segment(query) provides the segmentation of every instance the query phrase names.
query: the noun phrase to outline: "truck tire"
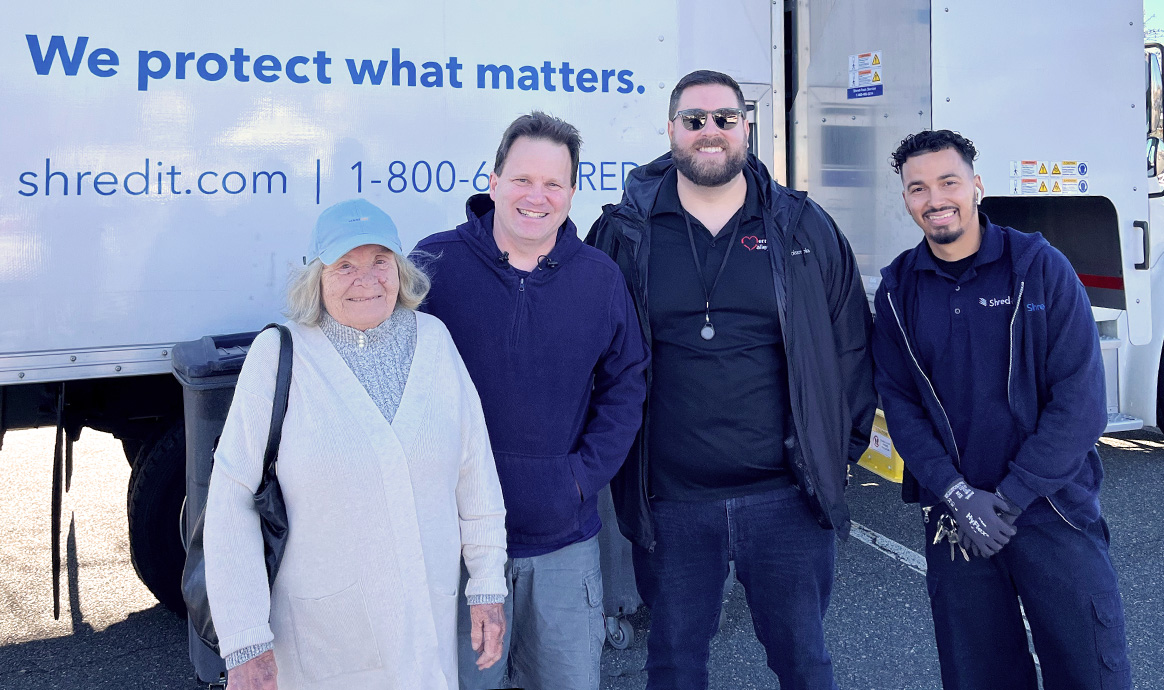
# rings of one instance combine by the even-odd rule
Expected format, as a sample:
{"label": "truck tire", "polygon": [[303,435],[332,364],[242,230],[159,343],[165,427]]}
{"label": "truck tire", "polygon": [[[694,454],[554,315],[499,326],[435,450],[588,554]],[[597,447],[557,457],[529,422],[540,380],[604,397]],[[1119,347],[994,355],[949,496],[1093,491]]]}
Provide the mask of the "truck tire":
{"label": "truck tire", "polygon": [[182,617],[186,615],[181,589],[181,574],[186,554],[182,542],[180,516],[185,493],[185,433],[182,421],[174,421],[160,436],[141,449],[131,471],[127,501],[130,554],[133,567],[141,580],[164,606]]}

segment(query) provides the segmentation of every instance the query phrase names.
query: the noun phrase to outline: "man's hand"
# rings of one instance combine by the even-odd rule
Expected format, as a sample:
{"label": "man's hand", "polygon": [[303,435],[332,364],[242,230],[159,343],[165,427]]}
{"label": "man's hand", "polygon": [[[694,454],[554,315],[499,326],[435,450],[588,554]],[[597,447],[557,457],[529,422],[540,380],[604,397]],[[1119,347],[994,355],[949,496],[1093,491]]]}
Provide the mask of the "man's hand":
{"label": "man's hand", "polygon": [[965,530],[959,530],[959,545],[964,552],[980,558],[986,558],[971,540],[968,534]]}
{"label": "man's hand", "polygon": [[1022,512],[1021,508],[999,491],[995,491],[995,495],[1007,505],[999,514],[1002,519],[1009,525],[1013,527],[1017,519]]}
{"label": "man's hand", "polygon": [[471,633],[471,639],[472,649],[481,653],[476,663],[479,670],[483,670],[489,668],[501,658],[506,625],[503,603],[470,605]]}
{"label": "man's hand", "polygon": [[975,489],[960,478],[945,490],[943,497],[958,525],[960,534],[964,533],[981,554],[986,557],[992,556],[1002,549],[1017,531],[1011,524],[999,517],[998,512],[1009,511],[1010,507],[1005,500],[994,494]]}
{"label": "man's hand", "polygon": [[228,671],[228,690],[277,690],[277,668],[273,650],[268,650],[262,654]]}

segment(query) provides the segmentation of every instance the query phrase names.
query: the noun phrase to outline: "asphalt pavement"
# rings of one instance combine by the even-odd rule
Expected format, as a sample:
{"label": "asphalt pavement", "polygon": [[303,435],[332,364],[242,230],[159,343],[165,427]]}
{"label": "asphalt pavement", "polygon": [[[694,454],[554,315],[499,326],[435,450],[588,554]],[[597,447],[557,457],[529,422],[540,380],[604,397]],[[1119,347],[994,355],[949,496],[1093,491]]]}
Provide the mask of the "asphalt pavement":
{"label": "asphalt pavement", "polygon": [[[70,689],[197,689],[188,659],[185,622],[161,607],[137,578],[129,561],[125,508],[129,469],[118,441],[87,429],[77,444],[73,484],[64,502],[60,620],[53,618],[50,542],[51,429],[6,433],[0,453],[0,675],[0,687],[27,690]],[[854,520],[860,527],[850,540],[838,546],[836,583],[825,626],[840,688],[856,690],[933,690],[941,687],[922,567],[922,523],[916,507],[901,505],[898,486],[858,467],[848,494]],[[1164,478],[1164,436],[1146,430],[1103,438],[1100,448],[1107,472],[1101,501],[1113,536],[1111,550],[1120,578],[1136,690],[1162,690],[1164,681],[1164,507],[1159,499]],[[738,583],[727,592],[720,632],[711,643],[711,688],[777,688],[777,679],[766,667],[764,650],[755,639],[744,593]],[[636,638],[626,651],[605,650],[602,690],[638,690],[645,687],[645,639],[650,623],[648,610],[631,616]]]}

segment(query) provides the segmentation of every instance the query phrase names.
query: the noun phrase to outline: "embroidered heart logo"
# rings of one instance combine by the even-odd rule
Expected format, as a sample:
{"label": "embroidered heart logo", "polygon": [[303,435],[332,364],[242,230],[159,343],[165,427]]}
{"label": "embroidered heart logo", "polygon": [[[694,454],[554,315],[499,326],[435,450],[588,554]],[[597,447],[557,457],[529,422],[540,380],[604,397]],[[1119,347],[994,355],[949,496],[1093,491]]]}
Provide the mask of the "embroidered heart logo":
{"label": "embroidered heart logo", "polygon": [[759,238],[755,236],[745,236],[741,238],[741,242],[748,250],[752,250],[756,249],[759,243]]}

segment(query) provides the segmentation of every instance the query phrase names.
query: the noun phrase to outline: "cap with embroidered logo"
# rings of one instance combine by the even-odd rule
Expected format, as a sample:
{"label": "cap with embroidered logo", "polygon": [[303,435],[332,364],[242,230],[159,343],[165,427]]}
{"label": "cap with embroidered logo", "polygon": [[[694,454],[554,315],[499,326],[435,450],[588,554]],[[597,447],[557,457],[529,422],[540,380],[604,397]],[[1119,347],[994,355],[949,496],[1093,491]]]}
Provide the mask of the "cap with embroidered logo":
{"label": "cap with embroidered logo", "polygon": [[319,258],[325,266],[332,264],[354,248],[368,244],[381,245],[399,254],[403,253],[397,228],[389,215],[373,204],[363,199],[353,199],[335,204],[323,211],[313,229],[309,251],[304,262],[308,263]]}

